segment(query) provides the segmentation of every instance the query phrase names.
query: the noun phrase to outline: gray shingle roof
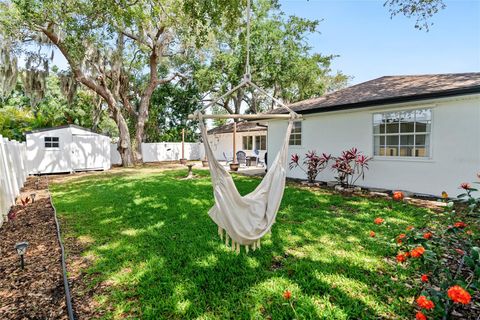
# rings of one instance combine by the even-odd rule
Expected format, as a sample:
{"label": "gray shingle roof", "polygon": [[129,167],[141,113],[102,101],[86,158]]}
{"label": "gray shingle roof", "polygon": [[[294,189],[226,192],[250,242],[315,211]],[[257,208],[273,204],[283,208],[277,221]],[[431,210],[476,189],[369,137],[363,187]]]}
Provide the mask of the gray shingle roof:
{"label": "gray shingle roof", "polygon": [[[424,75],[385,76],[336,91],[320,97],[297,102],[288,106],[295,111],[301,113],[311,113],[363,107],[384,104],[428,99],[465,94],[480,93],[480,72],[475,73],[440,74]],[[285,109],[279,108],[272,111],[272,113],[286,113]]]}

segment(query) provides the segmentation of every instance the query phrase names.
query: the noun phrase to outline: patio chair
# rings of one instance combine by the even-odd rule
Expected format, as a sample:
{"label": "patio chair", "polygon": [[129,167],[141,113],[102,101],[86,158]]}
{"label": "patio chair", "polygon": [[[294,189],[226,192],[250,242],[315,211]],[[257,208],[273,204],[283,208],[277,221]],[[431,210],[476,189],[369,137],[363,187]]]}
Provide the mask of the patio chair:
{"label": "patio chair", "polygon": [[223,152],[224,160],[226,161],[226,165],[228,165],[228,164],[233,162],[233,158],[232,157],[228,157],[225,152]]}
{"label": "patio chair", "polygon": [[246,153],[243,151],[239,151],[236,153],[237,161],[241,166],[243,166],[241,165],[246,166]]}
{"label": "patio chair", "polygon": [[256,157],[256,164],[258,167],[259,163],[262,167],[265,167],[266,166],[265,159],[261,159],[259,150],[256,149],[255,151],[254,149],[254,153]]}

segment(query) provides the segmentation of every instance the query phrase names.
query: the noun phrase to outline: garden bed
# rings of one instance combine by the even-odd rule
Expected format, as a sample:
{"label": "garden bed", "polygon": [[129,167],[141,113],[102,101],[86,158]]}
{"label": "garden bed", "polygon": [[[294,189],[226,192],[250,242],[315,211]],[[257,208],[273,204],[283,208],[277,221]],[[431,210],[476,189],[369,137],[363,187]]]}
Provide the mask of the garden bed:
{"label": "garden bed", "polygon": [[[66,307],[64,286],[61,265],[61,250],[58,242],[53,209],[48,195],[46,178],[39,178],[38,191],[36,187],[37,177],[29,177],[21,193],[16,206],[11,209],[16,213],[12,220],[4,223],[0,230],[0,319],[68,319]],[[21,269],[19,256],[14,248],[15,244],[26,240],[29,244],[25,256],[25,270]],[[20,200],[29,197],[32,193],[36,193],[35,202],[23,206]]]}

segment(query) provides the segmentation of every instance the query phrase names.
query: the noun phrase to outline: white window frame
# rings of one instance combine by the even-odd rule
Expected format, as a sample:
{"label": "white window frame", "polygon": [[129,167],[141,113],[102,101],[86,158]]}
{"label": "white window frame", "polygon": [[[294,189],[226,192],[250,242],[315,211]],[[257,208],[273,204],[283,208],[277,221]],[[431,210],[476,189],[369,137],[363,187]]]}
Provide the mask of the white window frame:
{"label": "white window frame", "polygon": [[[294,133],[292,132],[289,139],[289,147],[292,148],[301,148],[303,144],[303,132],[304,134],[303,125],[303,121],[299,120],[298,121],[294,121],[293,124],[294,125],[297,123],[301,124],[300,125],[300,133]],[[291,144],[292,135],[300,135],[299,141],[300,139],[300,144]],[[293,126],[292,131],[294,128]]]}
{"label": "white window frame", "polygon": [[[267,135],[258,135],[254,136],[254,149],[258,150],[259,151],[266,151],[267,149]],[[261,150],[257,144],[257,138],[258,138],[260,143],[259,143],[261,146],[261,140],[263,136],[265,140],[265,148]]]}
{"label": "white window frame", "polygon": [[[254,147],[254,136],[252,135],[245,135],[243,136],[242,137],[242,150],[252,151]],[[250,149],[246,148],[245,149],[244,141],[245,137],[248,140],[250,138],[251,140],[251,147]],[[248,145],[248,141],[247,142],[247,146]]]}
{"label": "white window frame", "polygon": [[[372,154],[374,160],[403,161],[428,162],[433,162],[433,143],[434,121],[434,113],[435,105],[430,104],[428,105],[419,105],[412,107],[404,108],[386,109],[375,111],[371,113],[371,126],[370,126],[372,141]],[[425,132],[425,134],[429,136],[429,156],[425,157],[407,156],[389,156],[375,155],[375,136],[382,136],[382,134],[374,134],[374,119],[375,115],[389,113],[406,112],[410,112],[418,110],[424,110],[426,109],[430,110],[431,115],[430,122],[430,132]],[[412,135],[416,136],[416,125],[414,128],[414,132],[410,133],[406,133],[402,135]],[[399,142],[399,149],[401,145],[401,138],[402,134],[398,132]],[[387,134],[383,134],[383,136],[387,137]],[[418,134],[422,134],[422,132]],[[390,134],[393,136],[394,134]]]}

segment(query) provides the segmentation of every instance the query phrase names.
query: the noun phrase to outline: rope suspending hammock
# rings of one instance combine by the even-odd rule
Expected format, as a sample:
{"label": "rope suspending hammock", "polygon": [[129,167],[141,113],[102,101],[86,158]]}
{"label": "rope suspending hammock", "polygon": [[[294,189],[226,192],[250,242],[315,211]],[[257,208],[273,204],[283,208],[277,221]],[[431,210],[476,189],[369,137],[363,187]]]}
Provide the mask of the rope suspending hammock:
{"label": "rope suspending hammock", "polygon": [[[302,118],[286,105],[274,97],[251,81],[250,67],[249,63],[250,55],[250,0],[247,0],[247,13],[246,60],[245,73],[241,82],[231,90],[212,101],[188,117],[199,121],[200,127],[210,171],[214,193],[215,204],[209,211],[209,215],[218,226],[218,231],[220,238],[225,240],[227,246],[231,244],[231,249],[239,253],[241,245],[245,246],[247,254],[250,247],[254,250],[261,247],[260,240],[265,234],[269,233],[274,223],[283,195],[286,177],[288,147],[293,121]],[[281,118],[289,120],[283,143],[270,168],[261,182],[254,191],[242,197],[238,191],[229,172],[217,161],[209,144],[204,119],[208,118],[232,118],[255,119],[266,119]],[[251,87],[270,98],[278,105],[287,110],[290,114],[228,115],[204,115],[205,110],[213,106],[219,101],[227,97],[242,87]]]}

